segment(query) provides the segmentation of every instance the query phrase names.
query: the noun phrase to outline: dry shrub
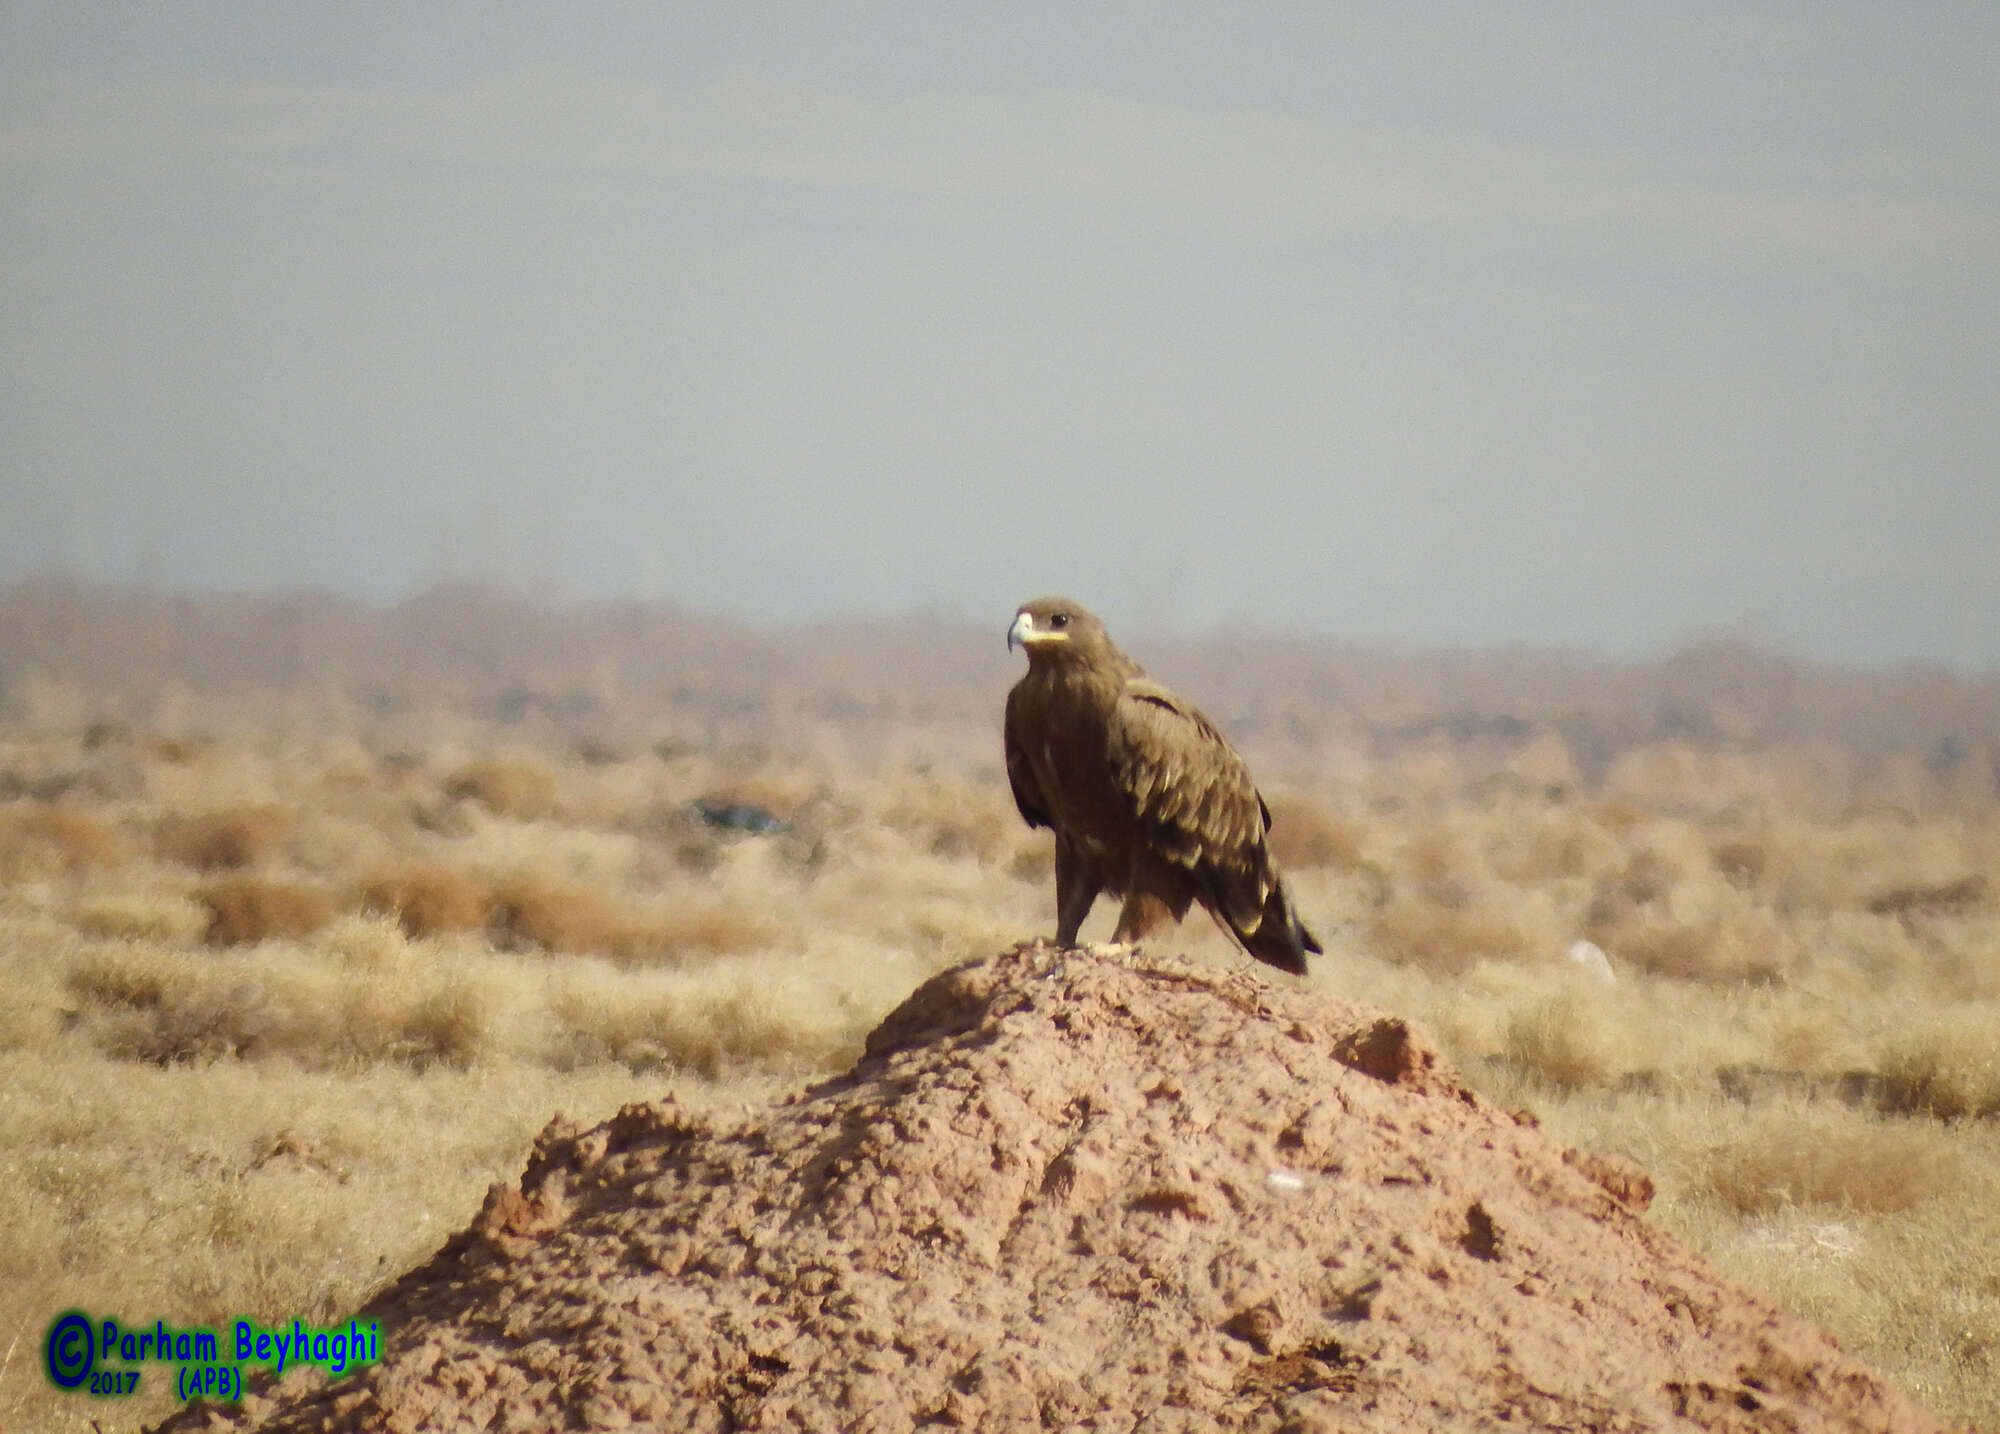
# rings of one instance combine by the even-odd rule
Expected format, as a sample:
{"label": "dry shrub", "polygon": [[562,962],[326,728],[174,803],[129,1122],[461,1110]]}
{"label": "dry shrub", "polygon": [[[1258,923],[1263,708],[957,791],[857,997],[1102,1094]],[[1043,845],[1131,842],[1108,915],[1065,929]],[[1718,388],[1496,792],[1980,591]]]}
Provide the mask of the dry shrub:
{"label": "dry shrub", "polygon": [[749,963],[732,963],[691,978],[671,977],[668,985],[637,989],[599,984],[574,987],[555,998],[553,1009],[570,1065],[616,1062],[640,1071],[659,1068],[690,1070],[710,1080],[745,1070],[824,1069],[838,1064],[856,1050],[870,1021],[849,1008],[841,993],[790,979]]}
{"label": "dry shrub", "polygon": [[1527,786],[1547,792],[1574,790],[1579,780],[1579,772],[1568,745],[1555,731],[1541,731],[1508,760],[1507,771]]}
{"label": "dry shrub", "polygon": [[1712,938],[1707,926],[1650,921],[1628,912],[1618,920],[1592,925],[1588,937],[1616,963],[1657,975],[1690,980],[1704,979],[1709,973],[1708,955]]}
{"label": "dry shrub", "polygon": [[1272,819],[1269,842],[1279,866],[1286,871],[1325,868],[1354,871],[1364,863],[1361,830],[1308,798],[1282,797],[1269,802]]}
{"label": "dry shrub", "polygon": [[243,974],[209,968],[184,955],[135,946],[102,948],[86,954],[72,966],[65,983],[88,1007],[96,1007],[108,1017],[97,1038],[105,1052],[115,1058],[142,1060],[157,1064],[200,1062],[252,1052],[277,1026],[268,990]]}
{"label": "dry shrub", "polygon": [[134,734],[125,723],[112,719],[98,719],[86,726],[80,737],[80,743],[85,751],[94,751],[105,747],[130,745]]}
{"label": "dry shrub", "polygon": [[1515,885],[1530,886],[1594,876],[1619,861],[1620,847],[1593,824],[1578,820],[1564,812],[1512,819],[1489,848],[1488,861],[1495,874]]}
{"label": "dry shrub", "polygon": [[1519,924],[1506,912],[1467,902],[1451,904],[1422,899],[1400,899],[1374,913],[1369,925],[1374,945],[1386,959],[1444,974],[1460,974],[1481,961],[1519,960],[1529,954],[1532,943]]}
{"label": "dry shrub", "polygon": [[1762,840],[1747,838],[1736,838],[1716,843],[1710,853],[1714,868],[1735,886],[1751,890],[1764,884],[1774,871],[1774,858],[1769,844]]}
{"label": "dry shrub", "polygon": [[[31,996],[19,994],[0,1007],[0,1061],[12,1052],[46,1050],[58,1043],[75,1020],[74,1012],[62,1008],[54,993],[38,992]],[[0,1236],[0,1244],[4,1244],[4,1236]]]}
{"label": "dry shrub", "polygon": [[401,1057],[422,1068],[440,1062],[462,1068],[470,1065],[486,1046],[493,1017],[492,997],[467,983],[445,985],[414,1002],[401,1025]]}
{"label": "dry shrub", "polygon": [[1886,1108],[1949,1120],[2000,1115],[2000,1010],[1989,1005],[1937,1013],[1894,1034],[1883,1044],[1876,1063],[1884,1082],[1883,1102]]}
{"label": "dry shrub", "polygon": [[990,807],[954,807],[940,814],[930,827],[928,849],[932,855],[945,860],[970,860],[983,864],[995,864],[1010,851],[1019,825],[1019,818]]}
{"label": "dry shrub", "polygon": [[789,821],[796,817],[808,798],[808,789],[797,783],[757,777],[746,777],[727,782],[704,793],[700,800],[718,805],[744,805],[758,807],[783,820]]}
{"label": "dry shrub", "polygon": [[211,914],[204,940],[215,946],[252,944],[269,939],[298,939],[325,925],[335,913],[329,894],[316,885],[251,876],[235,876],[208,881],[195,894]]}
{"label": "dry shrub", "polygon": [[669,848],[672,859],[680,870],[705,878],[715,872],[721,865],[727,846],[725,839],[710,831],[700,830],[672,843]]}
{"label": "dry shrub", "polygon": [[1036,884],[1053,880],[1054,843],[1053,834],[1038,830],[1017,847],[1006,865],[1007,873],[1016,880]]}
{"label": "dry shrub", "polygon": [[423,796],[429,795],[411,773],[378,764],[335,767],[322,775],[313,804],[315,811],[351,818],[381,833],[398,835],[418,828]]}
{"label": "dry shrub", "polygon": [[1456,833],[1439,828],[1422,830],[1399,856],[1398,865],[1402,872],[1433,888],[1457,887],[1479,864],[1477,858],[1468,850]]}
{"label": "dry shrub", "polygon": [[405,951],[395,969],[360,970],[317,996],[314,1004],[318,1018],[310,1029],[293,1032],[287,1053],[313,1064],[353,1061],[391,1061],[421,1069],[444,1065],[462,1069],[471,1065],[491,1047],[502,1001],[499,993],[482,985],[473,973],[439,968],[423,954]]}
{"label": "dry shrub", "polygon": [[1600,782],[1605,793],[1659,809],[1715,809],[1740,800],[1764,797],[1773,784],[1771,772],[1741,753],[1706,748],[1678,739],[1627,749],[1613,760]]}
{"label": "dry shrub", "polygon": [[1407,748],[1395,754],[1388,762],[1385,774],[1389,785],[1401,799],[1422,803],[1442,802],[1462,792],[1466,784],[1466,774],[1458,752],[1448,747],[1427,746]]}
{"label": "dry shrub", "polygon": [[631,950],[637,927],[631,914],[611,901],[598,888],[523,873],[497,882],[491,896],[491,931],[497,943],[506,946],[533,945],[549,951],[619,955]]}
{"label": "dry shrub", "polygon": [[880,815],[881,824],[907,837],[916,847],[944,860],[968,860],[994,865],[1009,857],[1025,827],[1009,796],[998,788],[932,778],[904,784]]}
{"label": "dry shrub", "polygon": [[462,768],[447,778],[444,789],[450,798],[475,800],[497,816],[526,821],[539,820],[555,813],[558,783],[548,768],[526,759],[485,759]]}
{"label": "dry shrub", "polygon": [[585,736],[574,742],[571,749],[573,754],[583,765],[594,768],[621,765],[631,760],[630,753],[617,744],[599,737]]}
{"label": "dry shrub", "polygon": [[1894,918],[1876,917],[1854,909],[1840,909],[1821,915],[1813,913],[1807,937],[1829,971],[1852,972],[1878,992],[1904,983],[1914,976],[1931,976],[1936,954],[1903,922]]}
{"label": "dry shrub", "polygon": [[65,985],[83,1001],[107,1008],[148,1009],[160,1005],[169,991],[186,982],[194,969],[186,956],[139,945],[121,945],[93,948],[74,961],[65,977]]}
{"label": "dry shrub", "polygon": [[1615,881],[1612,889],[1620,896],[1635,904],[1642,905],[1664,902],[1686,875],[1676,862],[1652,847],[1643,847],[1634,852]]}
{"label": "dry shrub", "polygon": [[1942,883],[1898,887],[1879,893],[1867,902],[1867,911],[1876,915],[1921,916],[1961,915],[1978,909],[1985,904],[1988,896],[1988,882],[1984,876],[1976,873]]}
{"label": "dry shrub", "polygon": [[1977,871],[1968,872],[1968,843],[1945,822],[1918,822],[1906,815],[1900,818],[1869,810],[1852,810],[1835,823],[1799,824],[1792,829],[1789,844],[1799,853],[1791,883],[1798,901],[1828,912],[1857,908],[1877,914],[1918,917],[1966,915],[1983,904]]}
{"label": "dry shrub", "polygon": [[1804,951],[1795,935],[1772,913],[1761,908],[1727,913],[1713,923],[1706,955],[1705,980],[1757,984],[1771,984],[1791,980],[1803,967]]}
{"label": "dry shrub", "polygon": [[393,916],[406,934],[417,939],[449,932],[474,931],[487,927],[494,900],[488,883],[482,878],[451,867],[420,866],[375,876],[361,890],[360,903],[365,910]]}
{"label": "dry shrub", "polygon": [[647,934],[649,947],[678,956],[694,953],[711,956],[742,955],[771,948],[782,938],[782,928],[767,916],[719,903],[677,907],[651,921]]}
{"label": "dry shrub", "polygon": [[201,939],[212,917],[209,909],[178,893],[162,892],[117,892],[95,895],[79,901],[71,918],[75,927],[85,934],[109,939],[152,940],[181,945]]}
{"label": "dry shrub", "polygon": [[275,1024],[268,990],[248,980],[230,983],[206,982],[173,990],[157,1007],[116,1025],[102,1043],[106,1053],[116,1058],[141,1060],[160,1065],[212,1062],[221,1058],[253,1056],[267,1040]]}
{"label": "dry shrub", "polygon": [[547,951],[604,955],[626,963],[672,962],[695,956],[742,954],[767,948],[781,939],[781,927],[763,915],[718,903],[691,904],[643,912],[621,906],[596,887],[550,880],[533,874],[518,874],[495,885],[491,901],[491,932],[500,945],[534,945]]}
{"label": "dry shrub", "polygon": [[1817,1000],[1805,1005],[1784,1007],[1774,1013],[1766,1041],[1770,1058],[1784,1069],[1828,1073],[1854,1071],[1867,1060],[1864,1050],[1853,1031],[1846,1010]]}
{"label": "dry shrub", "polygon": [[1914,922],[1907,918],[1887,918],[1906,935],[1911,948],[1918,953],[1918,969],[1941,998],[1982,1002],[2000,999],[2000,913],[1983,912],[1948,921]]}
{"label": "dry shrub", "polygon": [[1730,913],[1716,919],[1688,922],[1652,918],[1641,912],[1627,909],[1591,925],[1588,938],[1605,950],[1615,965],[1627,965],[1657,976],[1683,981],[1766,984],[1788,979],[1800,966],[1801,950],[1796,939],[1769,913],[1755,909]]}
{"label": "dry shrub", "polygon": [[160,857],[201,871],[239,870],[266,862],[290,835],[296,823],[296,811],[275,804],[249,804],[220,808],[175,821],[161,831],[156,844]]}
{"label": "dry shrub", "polygon": [[125,841],[113,827],[91,814],[73,807],[35,802],[17,802],[0,809],[0,871],[21,872],[58,869],[72,872],[116,865],[127,858]]}
{"label": "dry shrub", "polygon": [[435,1065],[468,1066],[491,1046],[503,995],[484,984],[485,972],[439,963],[434,949],[412,947],[392,923],[349,916],[331,934],[328,961],[318,952],[197,957],[138,946],[105,947],[87,952],[70,967],[66,985],[85,1005],[85,1018],[99,1047],[116,1058],[171,1064],[238,1058],[284,1057],[310,1068],[347,1067],[356,1062],[391,1061],[424,1069]]}
{"label": "dry shrub", "polygon": [[1823,1205],[1858,1211],[1897,1212],[1958,1189],[1966,1178],[1965,1151],[1938,1127],[1887,1122],[1833,1107],[1773,1111],[1732,1141],[1712,1147],[1694,1163],[1699,1184],[1734,1210],[1755,1215],[1790,1206]]}
{"label": "dry shrub", "polygon": [[[1040,918],[1025,926],[952,896],[922,897],[913,893],[899,903],[901,932],[896,941],[903,949],[923,952],[940,965],[971,959],[1003,949],[1027,935],[1038,933],[1044,928]],[[1224,940],[1218,927],[1207,921],[1191,921],[1171,938],[1185,949],[1198,949],[1203,942],[1219,943]],[[1096,919],[1106,923],[1107,935],[1109,912],[1101,912]]]}
{"label": "dry shrub", "polygon": [[1562,992],[1513,1010],[1506,1024],[1504,1057],[1508,1063],[1546,1085],[1564,1091],[1606,1086],[1622,1073],[1634,1047],[1632,1034],[1604,1003],[1591,1001],[1575,992]]}
{"label": "dry shrub", "polygon": [[191,764],[206,755],[213,747],[212,741],[206,738],[165,736],[156,735],[148,738],[142,746],[146,754],[160,761],[173,765]]}
{"label": "dry shrub", "polygon": [[1586,815],[1606,832],[1615,836],[1623,836],[1647,823],[1649,816],[1644,809],[1627,801],[1607,800],[1592,804],[1585,809]]}
{"label": "dry shrub", "polygon": [[343,915],[322,932],[313,945],[334,959],[345,972],[373,981],[395,978],[416,966],[436,964],[437,947],[407,934],[392,917],[382,912]]}

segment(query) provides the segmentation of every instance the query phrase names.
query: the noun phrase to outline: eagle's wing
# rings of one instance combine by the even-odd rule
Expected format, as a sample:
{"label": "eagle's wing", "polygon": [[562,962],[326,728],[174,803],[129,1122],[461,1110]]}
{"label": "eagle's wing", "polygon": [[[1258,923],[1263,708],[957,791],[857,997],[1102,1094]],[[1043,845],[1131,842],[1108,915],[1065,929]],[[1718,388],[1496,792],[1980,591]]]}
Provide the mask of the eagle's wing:
{"label": "eagle's wing", "polygon": [[1271,817],[1245,764],[1218,729],[1201,712],[1161,686],[1143,677],[1128,679],[1114,709],[1111,748],[1114,780],[1148,840],[1164,856],[1185,868],[1227,872],[1228,905],[1259,906],[1267,893],[1270,867],[1264,839]]}
{"label": "eagle's wing", "polygon": [[1023,731],[1027,718],[1019,686],[1009,692],[1005,711],[1004,730],[1005,764],[1010,785],[1018,810],[1030,827],[1053,827],[1047,802],[1040,792],[1024,748],[1025,736]]}

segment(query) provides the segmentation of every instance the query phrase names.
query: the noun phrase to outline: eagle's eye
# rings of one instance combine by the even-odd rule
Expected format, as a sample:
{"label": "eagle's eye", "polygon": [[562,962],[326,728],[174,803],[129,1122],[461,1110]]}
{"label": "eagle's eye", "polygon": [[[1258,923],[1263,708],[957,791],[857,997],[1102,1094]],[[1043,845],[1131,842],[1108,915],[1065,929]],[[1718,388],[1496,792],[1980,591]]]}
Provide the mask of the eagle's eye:
{"label": "eagle's eye", "polygon": [[1051,628],[1059,630],[1067,627],[1070,621],[1070,615],[1065,612],[1058,612],[1050,616],[1049,623]]}

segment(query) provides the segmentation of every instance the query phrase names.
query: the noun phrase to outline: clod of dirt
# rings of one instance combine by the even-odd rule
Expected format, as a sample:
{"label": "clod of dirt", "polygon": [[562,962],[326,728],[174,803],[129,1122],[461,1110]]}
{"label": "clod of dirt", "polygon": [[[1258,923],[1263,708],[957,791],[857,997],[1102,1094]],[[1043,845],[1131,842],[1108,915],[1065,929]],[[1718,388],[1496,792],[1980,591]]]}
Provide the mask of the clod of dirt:
{"label": "clod of dirt", "polygon": [[472,1225],[363,1312],[382,1323],[382,1362],[335,1382],[307,1369],[254,1393],[236,1410],[190,1408],[162,1430],[808,1429],[1423,1430],[1938,1430],[1936,1421],[1813,1329],[1733,1287],[1642,1219],[1651,1184],[1637,1171],[1576,1153],[1470,1093],[1407,1025],[1346,1000],[1139,953],[1024,947],[940,974],[883,1022],[854,1070],[746,1119],[695,1116],[669,1099],[630,1107],[590,1130],[558,1120],[544,1132],[518,1187],[495,1186]]}

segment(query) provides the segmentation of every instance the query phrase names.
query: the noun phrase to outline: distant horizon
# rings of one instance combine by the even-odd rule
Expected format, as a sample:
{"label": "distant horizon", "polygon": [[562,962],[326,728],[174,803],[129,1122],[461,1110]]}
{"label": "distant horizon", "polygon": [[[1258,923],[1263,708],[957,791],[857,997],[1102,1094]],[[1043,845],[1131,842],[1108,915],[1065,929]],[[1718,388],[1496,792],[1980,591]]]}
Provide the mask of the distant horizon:
{"label": "distant horizon", "polygon": [[[171,601],[320,601],[378,615],[452,592],[514,604],[554,616],[623,607],[717,623],[771,636],[796,635],[862,618],[934,626],[970,635],[992,628],[998,645],[1014,609],[1011,605],[996,619],[983,618],[941,602],[918,603],[904,608],[852,609],[794,617],[771,618],[664,597],[537,590],[482,576],[443,576],[391,597],[362,596],[330,587],[168,587],[137,581],[100,581],[56,568],[47,568],[0,582],[0,596],[40,585]],[[1937,673],[1972,684],[2000,683],[2000,666],[1973,671],[1923,657],[1888,659],[1875,663],[1833,660],[1786,646],[1771,635],[1751,629],[1719,627],[1688,632],[1654,652],[1630,654],[1600,651],[1577,645],[1511,640],[1488,643],[1434,642],[1333,631],[1281,630],[1256,624],[1167,627],[1139,622],[1113,632],[1113,638],[1143,658],[1142,644],[1159,641],[1213,649],[1244,642],[1419,661],[1456,656],[1501,659],[1513,656],[1593,667],[1651,670],[1692,654],[1732,648],[1778,662],[1801,664],[1835,674],[1888,677]],[[1063,594],[1095,608],[1083,593]]]}

